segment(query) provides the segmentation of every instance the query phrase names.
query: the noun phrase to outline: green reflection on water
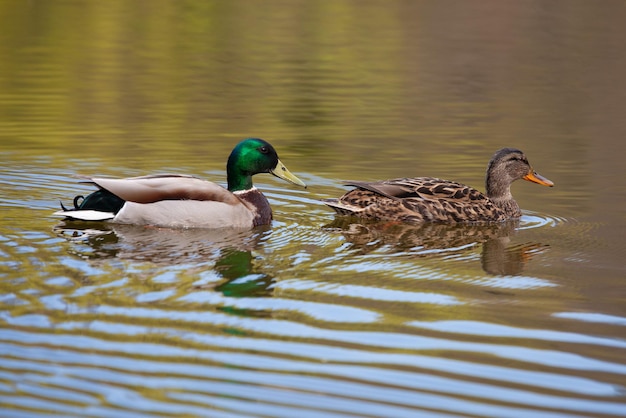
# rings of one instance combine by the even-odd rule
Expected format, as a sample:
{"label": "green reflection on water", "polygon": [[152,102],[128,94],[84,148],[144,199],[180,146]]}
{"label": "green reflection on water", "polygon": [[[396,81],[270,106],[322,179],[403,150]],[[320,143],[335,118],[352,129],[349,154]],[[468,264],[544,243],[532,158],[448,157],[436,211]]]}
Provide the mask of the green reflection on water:
{"label": "green reflection on water", "polygon": [[[367,175],[376,175],[375,167],[365,164],[376,141],[385,141],[385,146],[376,148],[379,160],[392,160],[411,174],[421,155],[426,152],[453,165],[464,157],[456,153],[432,154],[436,148],[470,151],[489,142],[485,159],[501,144],[486,136],[498,99],[472,90],[456,92],[457,86],[434,83],[432,77],[438,63],[422,51],[424,41],[411,25],[402,25],[403,13],[411,14],[415,6],[352,2],[270,2],[263,8],[243,8],[223,2],[155,2],[150,8],[123,1],[71,3],[21,2],[5,1],[0,6],[6,19],[3,54],[11,65],[0,68],[0,83],[4,96],[0,106],[15,116],[2,122],[2,134],[13,146],[76,156],[103,155],[122,164],[151,169],[150,160],[220,164],[236,140],[249,135],[275,137],[285,154],[305,153],[312,162],[304,168],[316,167],[321,159],[344,175],[367,167]],[[429,27],[428,7],[418,15],[419,23]],[[368,34],[368,43],[357,48],[358,41]],[[423,102],[421,96],[438,97],[434,102]],[[359,20],[359,30],[346,30]],[[415,107],[415,113],[407,114],[405,108]],[[485,79],[482,88],[490,88]]]}

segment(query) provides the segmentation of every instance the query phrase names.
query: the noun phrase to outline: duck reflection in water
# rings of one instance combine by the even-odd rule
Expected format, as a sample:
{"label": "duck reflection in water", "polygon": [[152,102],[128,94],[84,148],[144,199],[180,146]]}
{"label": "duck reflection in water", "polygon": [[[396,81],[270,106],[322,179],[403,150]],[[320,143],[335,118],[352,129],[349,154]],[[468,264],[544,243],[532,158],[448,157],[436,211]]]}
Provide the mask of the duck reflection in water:
{"label": "duck reflection in water", "polygon": [[514,220],[499,223],[483,224],[439,224],[433,223],[409,224],[393,222],[366,221],[347,217],[339,217],[323,228],[339,231],[352,246],[362,253],[367,253],[378,250],[386,250],[392,252],[406,252],[409,256],[424,257],[450,256],[451,252],[459,253],[470,251],[475,245],[482,244],[481,257],[481,264],[484,271],[494,275],[516,275],[521,273],[532,256],[546,250],[549,246],[539,243],[511,244],[511,237],[516,234],[520,221]]}
{"label": "duck reflection in water", "polygon": [[56,233],[74,243],[72,252],[79,257],[97,264],[113,258],[141,262],[148,262],[162,266],[186,264],[195,269],[206,270],[206,263],[214,262],[214,271],[225,280],[196,286],[196,289],[212,288],[230,297],[244,297],[265,296],[272,293],[274,279],[269,275],[256,271],[252,250],[258,246],[272,229],[268,226],[252,229],[242,229],[215,230],[207,229],[175,229],[136,225],[106,224],[99,222],[62,222],[54,228]]}
{"label": "duck reflection in water", "polygon": [[244,251],[233,249],[223,251],[223,255],[215,264],[215,270],[226,280],[214,288],[228,297],[253,297],[270,296],[273,292],[274,278],[267,274],[254,272],[254,257],[250,251]]}

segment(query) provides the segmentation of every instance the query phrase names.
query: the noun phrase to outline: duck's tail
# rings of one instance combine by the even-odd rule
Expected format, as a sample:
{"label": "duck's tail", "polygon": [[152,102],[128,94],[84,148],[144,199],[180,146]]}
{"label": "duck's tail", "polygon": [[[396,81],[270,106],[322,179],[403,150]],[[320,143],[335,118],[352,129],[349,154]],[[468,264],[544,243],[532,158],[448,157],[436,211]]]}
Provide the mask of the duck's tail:
{"label": "duck's tail", "polygon": [[94,221],[103,221],[112,219],[115,217],[115,213],[109,212],[104,212],[92,210],[63,210],[52,213],[57,216],[62,216],[67,219],[71,220]]}
{"label": "duck's tail", "polygon": [[352,216],[363,210],[363,208],[354,208],[356,207],[346,205],[340,202],[340,200],[336,198],[330,198],[328,199],[321,199],[322,202],[331,208],[340,215],[348,216]]}
{"label": "duck's tail", "polygon": [[121,209],[125,202],[124,200],[105,189],[100,189],[84,197],[78,194],[73,200],[73,204],[74,208],[68,210],[61,201],[61,211],[57,211],[52,215],[61,216],[71,220],[96,221],[101,221],[113,219],[118,211]]}

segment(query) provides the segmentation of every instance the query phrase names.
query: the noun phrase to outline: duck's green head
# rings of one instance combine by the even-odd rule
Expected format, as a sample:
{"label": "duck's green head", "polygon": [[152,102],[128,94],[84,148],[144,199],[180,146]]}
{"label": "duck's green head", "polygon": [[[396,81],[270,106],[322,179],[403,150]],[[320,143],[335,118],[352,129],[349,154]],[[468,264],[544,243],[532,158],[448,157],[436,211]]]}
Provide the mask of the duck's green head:
{"label": "duck's green head", "polygon": [[247,190],[253,188],[252,176],[259,173],[270,173],[285,180],[301,186],[306,187],[304,183],[289,171],[279,159],[274,147],[266,141],[258,138],[248,138],[237,144],[229,156],[227,164],[228,190],[232,192],[242,190]]}

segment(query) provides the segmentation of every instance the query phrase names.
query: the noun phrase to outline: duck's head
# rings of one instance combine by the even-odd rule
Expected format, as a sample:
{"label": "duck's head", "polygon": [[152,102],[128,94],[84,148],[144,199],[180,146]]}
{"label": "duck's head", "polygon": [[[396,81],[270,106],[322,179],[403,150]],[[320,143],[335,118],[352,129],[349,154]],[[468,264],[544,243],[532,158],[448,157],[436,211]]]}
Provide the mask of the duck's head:
{"label": "duck's head", "polygon": [[229,156],[227,164],[228,189],[232,192],[240,190],[247,190],[253,188],[252,179],[253,175],[261,173],[270,173],[280,178],[300,186],[307,187],[304,183],[287,169],[284,164],[280,161],[276,152],[272,145],[266,141],[258,138],[248,138],[238,143]]}
{"label": "duck's head", "polygon": [[496,152],[488,164],[486,180],[486,187],[487,195],[493,199],[511,199],[510,190],[511,183],[517,180],[522,179],[542,185],[550,187],[554,186],[553,182],[534,171],[523,152],[518,149],[512,148],[503,148]]}

